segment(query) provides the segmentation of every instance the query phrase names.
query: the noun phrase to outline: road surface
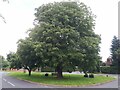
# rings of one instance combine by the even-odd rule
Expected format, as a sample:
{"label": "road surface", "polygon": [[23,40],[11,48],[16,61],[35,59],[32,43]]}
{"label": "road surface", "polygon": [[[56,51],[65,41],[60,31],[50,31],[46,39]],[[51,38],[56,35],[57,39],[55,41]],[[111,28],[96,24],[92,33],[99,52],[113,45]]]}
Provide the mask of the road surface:
{"label": "road surface", "polygon": [[[43,85],[35,83],[31,83],[26,81],[20,80],[17,79],[6,75],[8,74],[4,72],[0,72],[0,76],[2,73],[2,78],[0,78],[1,82],[2,80],[2,85],[0,85],[1,88],[52,88],[50,89],[55,88],[66,88],[64,87],[58,86],[60,87],[57,86]],[[79,87],[77,87],[77,88],[118,88],[118,80],[114,80],[114,81],[104,84],[91,86]],[[117,78],[117,75],[111,75],[113,76]],[[74,87],[75,89],[76,87]]]}
{"label": "road surface", "polygon": [[8,73],[2,73],[2,88],[53,88],[51,86],[47,86],[34,83],[30,83],[26,81],[20,80],[17,79],[6,75]]}

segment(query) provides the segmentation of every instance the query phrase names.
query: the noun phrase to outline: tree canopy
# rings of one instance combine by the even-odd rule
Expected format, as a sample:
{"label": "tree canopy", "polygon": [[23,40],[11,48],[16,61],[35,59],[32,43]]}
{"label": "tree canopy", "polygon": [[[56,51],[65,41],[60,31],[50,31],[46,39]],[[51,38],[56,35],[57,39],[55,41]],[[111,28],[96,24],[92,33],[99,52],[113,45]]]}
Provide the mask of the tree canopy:
{"label": "tree canopy", "polygon": [[4,70],[8,68],[9,66],[9,64],[7,60],[5,60],[5,59],[1,54],[0,56],[0,70]]}
{"label": "tree canopy", "polygon": [[18,56],[17,53],[13,52],[9,52],[11,53],[7,54],[7,61],[9,62],[10,68],[11,70],[11,68],[16,69],[20,69],[21,67],[21,61],[20,61]]}
{"label": "tree canopy", "polygon": [[[99,50],[100,36],[94,33],[95,19],[95,15],[93,14],[92,13],[91,9],[87,7],[84,3],[76,2],[53,2],[55,3],[51,3],[43,5],[37,8],[36,9],[35,17],[36,16],[34,23],[35,21],[35,26],[34,28],[30,30],[29,37],[30,38],[32,42],[36,43],[36,48],[35,46],[36,54],[37,55],[43,56],[42,57],[42,62],[46,65],[52,67],[54,67],[58,74],[56,75],[60,78],[63,77],[62,74],[62,70],[65,66],[69,66],[73,67],[77,66],[83,69],[85,73],[87,71],[95,68],[100,58],[99,55]],[[26,44],[27,48],[30,44],[30,42],[28,46],[26,42]],[[87,68],[85,67],[89,67],[89,69]]]}

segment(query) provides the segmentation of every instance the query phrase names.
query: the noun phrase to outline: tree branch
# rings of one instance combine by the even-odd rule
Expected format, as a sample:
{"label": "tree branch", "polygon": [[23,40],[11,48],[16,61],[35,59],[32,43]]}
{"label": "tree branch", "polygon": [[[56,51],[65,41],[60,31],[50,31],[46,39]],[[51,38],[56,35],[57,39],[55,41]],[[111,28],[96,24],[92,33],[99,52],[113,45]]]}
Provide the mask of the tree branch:
{"label": "tree branch", "polygon": [[6,21],[4,17],[0,14],[0,16],[2,19],[5,24],[6,22]]}

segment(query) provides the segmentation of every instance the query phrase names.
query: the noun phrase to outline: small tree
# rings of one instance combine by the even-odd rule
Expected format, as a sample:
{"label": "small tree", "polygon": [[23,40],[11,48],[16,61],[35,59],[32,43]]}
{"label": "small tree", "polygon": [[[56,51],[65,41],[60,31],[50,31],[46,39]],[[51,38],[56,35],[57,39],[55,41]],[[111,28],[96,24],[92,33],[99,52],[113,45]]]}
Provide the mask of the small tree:
{"label": "small tree", "polygon": [[31,75],[31,73],[32,69],[33,69],[39,65],[40,65],[40,59],[41,58],[37,57],[35,50],[35,44],[28,38],[27,38],[24,40],[22,39],[18,41],[18,46],[17,53],[19,57],[23,67],[28,70],[29,74],[30,77]]}
{"label": "small tree", "polygon": [[17,54],[18,53],[10,52],[11,53],[7,54],[7,61],[8,61],[10,65],[10,70],[12,68],[17,69],[17,70],[21,68],[21,63]]}
{"label": "small tree", "polygon": [[9,64],[7,60],[5,60],[5,59],[1,54],[0,56],[0,69],[2,70],[6,70],[8,68]]}

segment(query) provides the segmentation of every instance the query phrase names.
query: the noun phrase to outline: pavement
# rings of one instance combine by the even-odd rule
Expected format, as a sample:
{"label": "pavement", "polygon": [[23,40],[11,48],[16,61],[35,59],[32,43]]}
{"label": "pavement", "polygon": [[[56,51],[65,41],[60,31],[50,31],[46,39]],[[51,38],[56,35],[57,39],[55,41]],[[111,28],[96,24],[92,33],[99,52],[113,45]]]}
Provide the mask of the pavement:
{"label": "pavement", "polygon": [[[2,74],[2,78],[1,76],[0,79],[2,83],[0,83],[0,88],[52,88],[50,89],[55,88],[64,88],[66,87],[56,86],[46,85],[34,83],[26,82],[28,81],[19,80],[13,77],[8,76],[6,72],[0,72],[0,77]],[[111,75],[113,74],[109,75],[110,76],[114,76],[116,79],[117,77],[117,79],[111,82],[110,82],[103,84],[90,86],[76,87],[79,88],[118,88],[118,75]],[[106,74],[102,74],[100,75],[104,75]],[[74,86],[73,88],[75,88]]]}

